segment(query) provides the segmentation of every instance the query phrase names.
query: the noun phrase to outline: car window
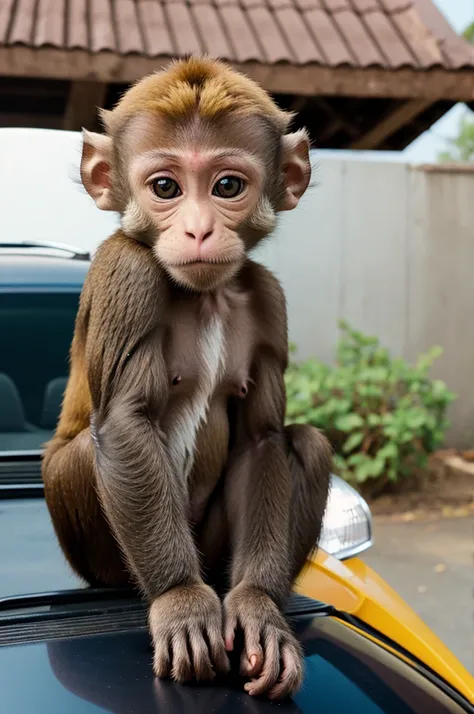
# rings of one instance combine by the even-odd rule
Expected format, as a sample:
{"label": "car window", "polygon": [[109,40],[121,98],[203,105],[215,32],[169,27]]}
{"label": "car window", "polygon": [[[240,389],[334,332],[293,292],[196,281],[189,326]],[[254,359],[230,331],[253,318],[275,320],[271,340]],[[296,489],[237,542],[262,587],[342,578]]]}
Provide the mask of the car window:
{"label": "car window", "polygon": [[39,450],[44,442],[51,438],[57,422],[68,373],[68,358],[78,304],[79,291],[69,292],[9,292],[0,294],[0,453],[7,451]]}

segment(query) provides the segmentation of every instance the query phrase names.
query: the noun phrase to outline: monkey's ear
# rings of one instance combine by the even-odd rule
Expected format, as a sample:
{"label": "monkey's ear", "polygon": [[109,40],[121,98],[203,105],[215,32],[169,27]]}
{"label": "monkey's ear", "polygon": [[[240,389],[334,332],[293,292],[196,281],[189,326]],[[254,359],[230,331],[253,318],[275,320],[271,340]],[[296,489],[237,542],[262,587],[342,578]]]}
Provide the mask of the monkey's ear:
{"label": "monkey's ear", "polygon": [[277,209],[281,211],[294,209],[305,192],[309,184],[311,173],[311,165],[309,155],[309,139],[305,128],[296,132],[284,135],[282,136],[283,146],[283,162],[282,167],[284,178],[285,192],[282,200]]}
{"label": "monkey's ear", "polygon": [[83,129],[83,144],[80,171],[82,183],[91,197],[92,197],[99,209],[112,211],[117,210],[111,191],[110,172],[112,149],[112,139],[105,135],[87,131]]}

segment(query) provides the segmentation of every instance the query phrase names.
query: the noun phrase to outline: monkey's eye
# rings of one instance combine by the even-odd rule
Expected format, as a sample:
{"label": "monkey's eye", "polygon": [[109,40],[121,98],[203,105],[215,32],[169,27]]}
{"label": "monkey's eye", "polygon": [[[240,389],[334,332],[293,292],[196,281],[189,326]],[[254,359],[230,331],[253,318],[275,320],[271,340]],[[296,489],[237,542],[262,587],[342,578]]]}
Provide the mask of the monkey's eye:
{"label": "monkey's eye", "polygon": [[180,195],[181,195],[181,190],[177,182],[171,178],[165,177],[161,177],[152,182],[152,187],[154,192],[158,198],[163,199],[172,199]]}
{"label": "monkey's eye", "polygon": [[225,176],[217,181],[213,188],[212,193],[222,198],[229,199],[234,198],[244,191],[245,185],[244,180],[236,176]]}

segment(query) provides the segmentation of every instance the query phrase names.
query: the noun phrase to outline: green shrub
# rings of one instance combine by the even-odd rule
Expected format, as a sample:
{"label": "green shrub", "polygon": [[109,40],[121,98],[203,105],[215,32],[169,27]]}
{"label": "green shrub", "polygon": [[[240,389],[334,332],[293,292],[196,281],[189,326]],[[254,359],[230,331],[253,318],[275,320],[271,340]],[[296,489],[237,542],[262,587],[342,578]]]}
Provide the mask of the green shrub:
{"label": "green shrub", "polygon": [[393,358],[377,339],[354,330],[343,320],[339,325],[342,333],[337,348],[336,366],[332,367],[314,359],[299,363],[291,362],[285,377],[287,393],[287,422],[313,424],[325,432],[335,447],[335,469],[343,477],[354,484],[373,483],[379,491],[385,484],[426,465],[427,455],[441,445],[447,428],[446,409],[455,397],[441,380],[429,378],[428,373],[433,361],[443,353],[439,346],[420,356],[415,366],[408,365],[403,359]]}

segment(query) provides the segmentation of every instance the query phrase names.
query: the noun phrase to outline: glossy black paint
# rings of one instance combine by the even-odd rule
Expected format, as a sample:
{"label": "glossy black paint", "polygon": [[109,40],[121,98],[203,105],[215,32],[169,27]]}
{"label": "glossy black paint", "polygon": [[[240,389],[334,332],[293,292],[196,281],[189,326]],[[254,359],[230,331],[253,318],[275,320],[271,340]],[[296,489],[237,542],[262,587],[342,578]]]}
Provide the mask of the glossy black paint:
{"label": "glossy black paint", "polygon": [[291,701],[273,702],[252,699],[242,689],[243,681],[236,675],[208,685],[178,685],[169,681],[157,680],[151,670],[151,645],[146,628],[94,636],[58,639],[54,641],[0,647],[0,712],[7,714],[93,714],[108,712],[119,714],[208,714],[224,712],[231,714],[300,713],[333,714],[455,714],[471,710],[463,708],[415,669],[332,617],[308,615],[294,619],[295,629],[306,650],[306,676],[302,689]]}
{"label": "glossy black paint", "polygon": [[87,272],[90,266],[90,261],[84,260],[73,260],[67,257],[51,254],[38,255],[33,251],[22,249],[15,253],[2,248],[2,244],[0,241],[0,292],[28,292],[33,291],[38,292],[45,290],[59,292],[65,291],[70,292],[80,292]]}

